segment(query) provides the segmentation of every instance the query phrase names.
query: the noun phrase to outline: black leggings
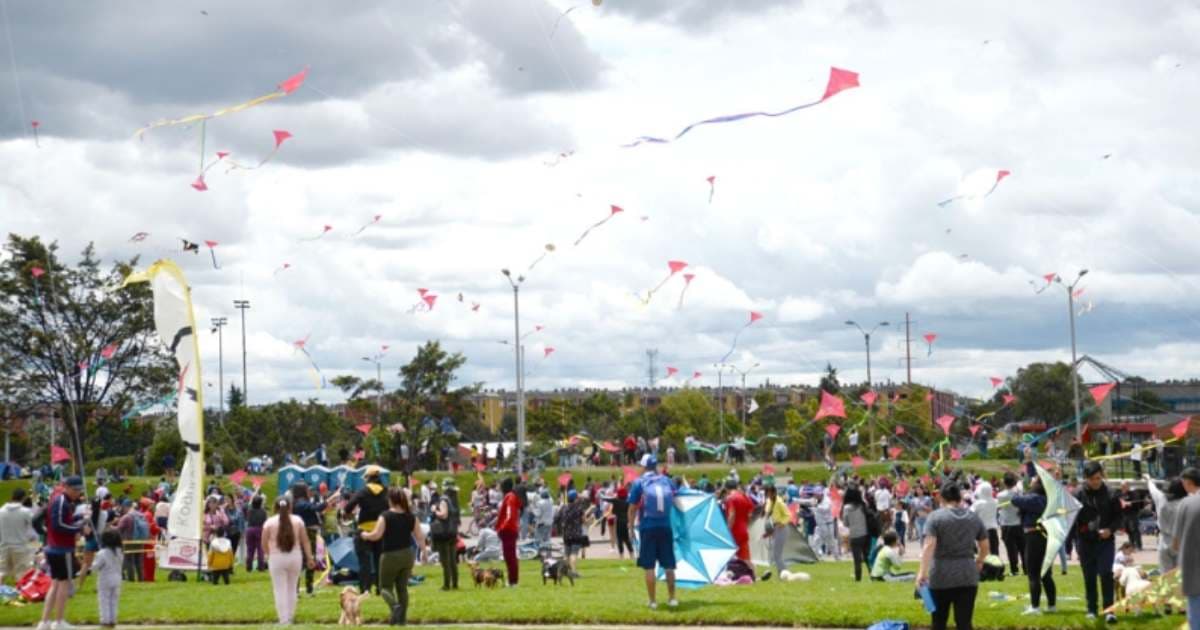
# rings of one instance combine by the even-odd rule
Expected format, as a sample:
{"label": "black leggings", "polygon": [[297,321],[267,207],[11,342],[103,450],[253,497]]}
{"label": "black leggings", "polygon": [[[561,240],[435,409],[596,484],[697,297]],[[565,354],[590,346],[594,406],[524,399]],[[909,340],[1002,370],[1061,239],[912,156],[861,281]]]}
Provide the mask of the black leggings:
{"label": "black leggings", "polygon": [[[867,560],[869,556],[869,548],[870,536],[861,536],[863,537],[851,538],[849,542],[853,559],[855,578],[856,581],[861,581],[862,575],[862,567],[867,564]],[[868,565],[868,573],[870,568]]]}
{"label": "black leggings", "polygon": [[953,605],[954,611],[955,626],[957,630],[971,630],[972,626],[973,613],[977,592],[977,586],[942,589],[930,589],[931,595],[937,608],[932,614],[931,630],[946,630],[951,608]]}
{"label": "black leggings", "polygon": [[1000,555],[1000,550],[999,529],[988,529],[987,531],[989,543],[989,554],[994,554],[998,556]]}
{"label": "black leggings", "polygon": [[622,523],[618,521],[614,526],[616,537],[618,553],[623,554],[626,549],[632,558],[634,551],[630,539],[628,526],[627,523]]}
{"label": "black leggings", "polygon": [[1012,575],[1017,575],[1020,567],[1025,549],[1024,537],[1025,537],[1023,529],[1019,526],[1004,526],[1002,529],[1002,536]]}
{"label": "black leggings", "polygon": [[1056,587],[1053,577],[1053,567],[1042,576],[1039,575],[1045,558],[1047,543],[1046,537],[1041,531],[1036,532],[1024,532],[1025,549],[1024,560],[1027,573],[1032,607],[1038,609],[1043,588],[1046,595],[1047,605],[1052,607],[1056,605]]}

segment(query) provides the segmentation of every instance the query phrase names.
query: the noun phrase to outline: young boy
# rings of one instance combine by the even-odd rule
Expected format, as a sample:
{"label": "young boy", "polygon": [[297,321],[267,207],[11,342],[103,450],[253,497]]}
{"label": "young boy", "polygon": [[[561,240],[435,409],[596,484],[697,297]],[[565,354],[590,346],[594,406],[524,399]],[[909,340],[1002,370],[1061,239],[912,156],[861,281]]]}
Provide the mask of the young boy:
{"label": "young boy", "polygon": [[871,580],[876,581],[885,581],[890,582],[911,581],[916,577],[914,572],[901,572],[902,563],[899,551],[899,537],[895,531],[889,530],[883,536],[883,546],[877,554],[871,573]]}
{"label": "young boy", "polygon": [[207,558],[209,575],[213,584],[217,584],[219,579],[223,579],[226,585],[230,584],[230,579],[235,559],[231,542],[227,537],[226,531],[223,527],[218,529],[210,544]]}

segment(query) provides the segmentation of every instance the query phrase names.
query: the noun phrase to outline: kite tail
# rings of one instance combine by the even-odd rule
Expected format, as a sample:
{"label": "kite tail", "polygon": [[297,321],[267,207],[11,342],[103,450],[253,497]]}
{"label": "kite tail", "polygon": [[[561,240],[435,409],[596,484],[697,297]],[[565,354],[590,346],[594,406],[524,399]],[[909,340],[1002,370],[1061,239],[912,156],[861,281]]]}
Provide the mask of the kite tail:
{"label": "kite tail", "polygon": [[740,328],[733,339],[731,346],[729,350],[721,359],[718,363],[724,363],[736,348],[741,332],[745,330],[748,325],[747,325]]}
{"label": "kite tail", "polygon": [[954,202],[963,198],[963,196],[955,196],[942,201],[937,203],[938,207],[945,207],[950,204]]}
{"label": "kite tail", "polygon": [[610,216],[594,224],[585,230],[581,235],[574,243],[577,247],[583,239],[593,230],[605,224],[612,216],[611,214]]}
{"label": "kite tail", "polygon": [[210,248],[210,253],[212,260],[213,268],[220,271],[220,267],[216,259],[215,254],[215,250]]}
{"label": "kite tail", "polygon": [[669,274],[664,280],[660,281],[660,283],[648,291],[646,296],[643,302],[644,305],[648,305],[652,298],[654,294],[664,286],[670,279],[673,274]]}
{"label": "kite tail", "polygon": [[683,304],[686,293],[691,283],[687,283],[681,291],[680,294],[677,306],[677,309],[681,309]]}
{"label": "kite tail", "polygon": [[527,269],[527,273],[531,271],[539,263],[547,256],[549,252],[544,252],[539,256],[531,263]]}

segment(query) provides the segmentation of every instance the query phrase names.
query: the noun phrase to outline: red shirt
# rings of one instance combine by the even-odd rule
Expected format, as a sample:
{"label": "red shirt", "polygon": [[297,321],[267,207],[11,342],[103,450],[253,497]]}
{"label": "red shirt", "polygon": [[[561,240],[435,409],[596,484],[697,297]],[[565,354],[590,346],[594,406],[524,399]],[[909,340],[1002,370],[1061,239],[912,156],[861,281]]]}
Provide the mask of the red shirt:
{"label": "red shirt", "polygon": [[751,514],[755,508],[753,501],[739,490],[731,493],[727,498],[725,504],[726,513],[732,517],[731,533],[739,548],[737,556],[743,559],[749,559],[749,546],[748,525]]}
{"label": "red shirt", "polygon": [[520,509],[520,501],[514,492],[509,492],[503,498],[500,505],[497,528],[497,532],[519,532]]}

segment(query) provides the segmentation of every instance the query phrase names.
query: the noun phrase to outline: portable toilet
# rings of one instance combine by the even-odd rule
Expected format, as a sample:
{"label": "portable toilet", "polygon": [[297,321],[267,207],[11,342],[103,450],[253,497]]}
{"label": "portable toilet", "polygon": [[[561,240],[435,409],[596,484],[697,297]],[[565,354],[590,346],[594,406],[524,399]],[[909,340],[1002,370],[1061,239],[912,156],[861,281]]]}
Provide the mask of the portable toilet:
{"label": "portable toilet", "polygon": [[278,470],[278,485],[277,494],[282,495],[288,491],[295,482],[303,480],[304,469],[295,465],[288,465]]}

